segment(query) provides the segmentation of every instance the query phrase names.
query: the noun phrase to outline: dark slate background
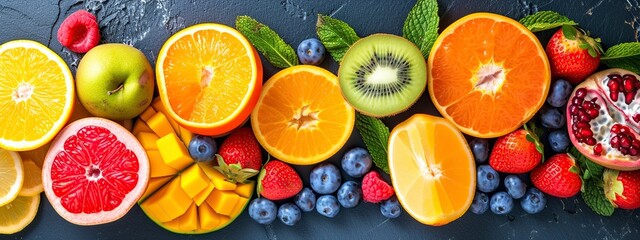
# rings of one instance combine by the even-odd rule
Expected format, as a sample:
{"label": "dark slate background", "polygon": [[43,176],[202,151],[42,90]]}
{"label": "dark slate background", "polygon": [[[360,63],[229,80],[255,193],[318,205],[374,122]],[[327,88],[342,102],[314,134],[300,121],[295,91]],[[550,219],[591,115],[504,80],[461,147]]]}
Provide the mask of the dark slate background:
{"label": "dark slate background", "polygon": [[[147,218],[137,205],[119,221],[98,226],[85,227],[72,225],[57,215],[43,195],[40,209],[35,221],[22,232],[10,236],[2,235],[1,239],[164,239],[171,238],[194,239],[429,239],[640,239],[640,214],[636,211],[617,210],[612,217],[598,217],[578,198],[563,199],[549,198],[547,207],[541,214],[527,215],[517,204],[510,216],[498,216],[488,213],[481,215],[467,214],[458,220],[443,227],[431,227],[420,224],[405,213],[398,219],[387,220],[380,214],[377,205],[361,203],[356,209],[343,209],[335,219],[328,219],[314,212],[304,214],[300,223],[294,227],[288,227],[278,222],[265,226],[256,224],[245,211],[234,223],[219,231],[203,235],[177,235],[163,229]],[[153,64],[164,41],[173,33],[187,26],[204,22],[217,22],[233,26],[236,15],[249,15],[270,26],[294,47],[303,39],[315,36],[316,15],[320,13],[334,16],[349,23],[360,36],[381,32],[400,35],[404,19],[415,1],[334,0],[316,1],[292,0],[257,0],[247,1],[217,0],[213,1],[197,0],[1,0],[0,5],[0,43],[15,39],[31,39],[45,44],[62,56],[74,73],[81,56],[64,49],[56,39],[56,31],[65,17],[79,9],[85,9],[97,15],[104,42],[120,42],[130,44],[142,50]],[[580,1],[546,0],[469,0],[465,1],[439,0],[441,21],[441,29],[466,14],[482,11],[499,13],[517,19],[539,10],[555,10],[573,19],[594,35],[601,37],[605,48],[621,42],[636,41],[640,30],[640,5],[637,0],[584,0]],[[426,93],[408,112],[383,120],[391,127],[417,112],[437,114]],[[330,161],[337,162],[346,149],[363,144],[355,130],[350,142]],[[265,81],[278,70],[264,62]],[[310,167],[296,167],[307,185]],[[330,59],[322,65],[335,73],[338,66]],[[552,32],[539,33],[544,45]]]}

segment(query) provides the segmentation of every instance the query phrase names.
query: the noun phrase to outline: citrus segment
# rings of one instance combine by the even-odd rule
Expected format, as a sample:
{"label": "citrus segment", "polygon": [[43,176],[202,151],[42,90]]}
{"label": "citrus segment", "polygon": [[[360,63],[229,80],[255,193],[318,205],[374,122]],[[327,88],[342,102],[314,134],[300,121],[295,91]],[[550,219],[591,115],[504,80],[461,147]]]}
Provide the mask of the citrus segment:
{"label": "citrus segment", "polygon": [[398,199],[406,211],[415,219],[424,224],[438,226],[446,224],[462,216],[470,206],[475,192],[475,163],[471,152],[463,135],[447,119],[423,114],[416,114],[395,127],[391,133],[389,141],[389,166],[392,183]]}
{"label": "citrus segment", "polygon": [[252,127],[258,141],[270,154],[276,158],[291,164],[308,165],[322,161],[334,155],[346,142],[350,136],[353,129],[355,118],[355,111],[343,98],[335,75],[328,71],[318,67],[307,65],[300,65],[282,70],[269,79],[266,83],[257,105],[251,117]]}
{"label": "citrus segment", "polygon": [[0,148],[0,207],[10,202],[15,199],[23,186],[24,178],[23,163],[19,154],[18,153]]}
{"label": "citrus segment", "polygon": [[36,215],[39,207],[40,200],[40,196],[41,195],[37,194],[33,196],[20,196],[16,198],[12,201],[5,205],[0,207],[0,234],[11,234],[16,233],[22,230],[32,222]]}
{"label": "citrus segment", "polygon": [[515,20],[500,15],[488,13],[475,13],[462,18],[447,27],[437,39],[428,59],[428,81],[429,91],[432,101],[441,114],[452,122],[464,133],[477,137],[487,138],[501,136],[516,129],[533,117],[545,101],[550,84],[550,68],[544,49],[536,37],[527,29]]}
{"label": "citrus segment", "polygon": [[32,196],[40,194],[43,190],[42,179],[42,173],[41,168],[36,165],[33,161],[29,160],[23,160],[24,177],[24,181],[21,189],[18,195],[21,196]]}
{"label": "citrus segment", "polygon": [[231,27],[212,23],[204,23],[185,28],[168,39],[160,50],[156,66],[156,73],[160,97],[168,115],[190,131],[205,135],[219,135],[227,133],[244,123],[255,105],[262,86],[262,66],[253,48],[244,36]]}
{"label": "citrus segment", "polygon": [[0,84],[0,134],[0,148],[17,151],[22,151],[35,149],[51,141],[68,120],[71,114],[75,97],[74,82],[72,74],[64,61],[54,52],[42,44],[28,40],[14,40],[0,46]]}

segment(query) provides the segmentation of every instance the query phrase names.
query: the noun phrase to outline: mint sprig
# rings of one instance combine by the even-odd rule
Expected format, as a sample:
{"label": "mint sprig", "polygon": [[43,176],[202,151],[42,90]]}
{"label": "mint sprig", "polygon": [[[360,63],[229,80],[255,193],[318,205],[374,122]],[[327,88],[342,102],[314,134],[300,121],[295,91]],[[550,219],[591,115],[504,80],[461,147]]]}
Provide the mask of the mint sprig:
{"label": "mint sprig", "polygon": [[622,68],[633,72],[640,75],[640,42],[629,42],[627,43],[622,43],[608,48],[601,58],[601,62],[611,68]]}
{"label": "mint sprig", "polygon": [[523,18],[518,21],[530,30],[530,31],[535,32],[547,30],[552,29],[566,25],[578,25],[577,23],[567,17],[560,14],[556,12],[550,11],[541,11]]}
{"label": "mint sprig", "polygon": [[316,26],[316,32],[319,38],[319,39],[336,62],[340,62],[348,50],[359,38],[353,29],[346,23],[340,20],[325,15],[319,14]]}
{"label": "mint sprig", "polygon": [[403,37],[414,43],[421,51],[425,59],[427,59],[431,49],[438,36],[439,17],[438,14],[438,4],[436,0],[418,0],[408,15],[404,23],[403,30]]}
{"label": "mint sprig", "polygon": [[267,26],[248,16],[238,16],[236,19],[236,29],[243,34],[256,49],[274,66],[280,68],[285,68],[297,65],[298,63],[298,58],[293,48],[289,45],[274,31]]}
{"label": "mint sprig", "polygon": [[374,164],[385,172],[389,173],[387,153],[388,153],[388,141],[390,133],[389,128],[379,119],[362,114],[357,112],[355,126],[361,135],[368,150],[372,157]]}
{"label": "mint sprig", "polygon": [[615,209],[611,203],[606,197],[603,186],[604,185],[603,176],[604,170],[605,168],[593,162],[578,151],[575,147],[571,147],[568,152],[576,161],[582,170],[581,179],[582,177],[583,184],[581,189],[582,193],[581,195],[585,203],[596,213],[603,216],[611,216]]}

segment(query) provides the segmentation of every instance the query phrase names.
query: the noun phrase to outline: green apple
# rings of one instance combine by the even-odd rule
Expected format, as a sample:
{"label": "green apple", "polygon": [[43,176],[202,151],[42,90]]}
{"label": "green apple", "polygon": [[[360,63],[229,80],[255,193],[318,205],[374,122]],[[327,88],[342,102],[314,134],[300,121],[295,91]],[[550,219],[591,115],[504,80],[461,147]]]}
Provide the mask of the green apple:
{"label": "green apple", "polygon": [[99,45],[87,52],[78,65],[76,76],[76,88],[79,101],[92,115],[115,120],[131,119],[142,113],[150,104],[152,100],[155,86],[155,80],[153,70],[148,60],[140,50],[126,44],[113,43]]}

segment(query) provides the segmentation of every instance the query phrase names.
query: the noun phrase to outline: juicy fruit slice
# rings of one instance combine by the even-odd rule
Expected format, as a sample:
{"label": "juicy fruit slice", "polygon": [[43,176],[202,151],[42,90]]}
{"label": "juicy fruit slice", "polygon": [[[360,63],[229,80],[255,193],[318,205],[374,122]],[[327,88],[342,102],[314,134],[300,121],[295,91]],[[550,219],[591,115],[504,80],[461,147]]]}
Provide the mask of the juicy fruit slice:
{"label": "juicy fruit slice", "polygon": [[42,44],[28,40],[16,40],[5,43],[0,46],[0,104],[0,148],[16,151],[23,151],[35,149],[51,141],[67,122],[71,114],[75,97],[75,90],[73,77],[65,62],[55,53]]}
{"label": "juicy fruit slice", "polygon": [[338,84],[337,77],[327,70],[318,67],[307,65],[300,65],[282,70],[269,79],[265,85],[257,105],[251,116],[251,123],[256,138],[262,147],[275,158],[291,164],[302,165],[314,164],[327,159],[333,155],[346,143],[352,132],[355,120],[355,111],[342,97]]}
{"label": "juicy fruit slice", "polygon": [[23,163],[24,175],[24,179],[21,190],[18,194],[20,196],[30,196],[39,195],[43,190],[42,177],[42,173],[41,168],[36,165],[33,161],[29,160],[24,160]]}
{"label": "juicy fruit slice", "polygon": [[[203,162],[195,162],[186,150],[186,145],[189,144],[192,133],[181,126],[172,124],[171,118],[167,118],[165,107],[157,101],[142,113],[149,116],[139,118],[135,124],[137,132],[136,136],[144,146],[150,145],[146,150],[149,157],[151,177],[147,188],[143,196],[138,203],[148,217],[162,227],[172,232],[186,234],[202,234],[222,229],[239,216],[248,203],[255,189],[255,182],[251,181],[245,184],[235,184],[228,181],[223,174],[214,169],[215,161]],[[169,122],[162,125],[171,127],[161,139],[151,127],[144,127],[154,117],[162,119],[158,114],[162,114]]]}
{"label": "juicy fruit slice", "polygon": [[575,88],[567,104],[567,125],[570,139],[574,146],[584,155],[595,162],[608,168],[626,171],[640,169],[640,76],[624,69],[609,69],[591,75]]}
{"label": "juicy fruit slice", "polygon": [[38,194],[33,196],[20,196],[16,198],[12,201],[5,205],[0,207],[0,234],[11,234],[19,232],[31,223],[35,217],[37,213],[39,207],[40,199],[40,195]]}
{"label": "juicy fruit slice", "polygon": [[24,180],[24,176],[23,165],[21,158],[16,152],[5,150],[1,148],[0,149],[0,207],[14,200],[18,195],[23,185]]}
{"label": "juicy fruit slice", "polygon": [[465,16],[453,23],[440,34],[435,43],[428,59],[428,84],[430,96],[438,111],[463,132],[476,137],[489,138],[501,136],[513,131],[531,119],[544,103],[550,86],[550,67],[544,49],[536,37],[529,30],[513,19],[490,13],[476,13]]}
{"label": "juicy fruit slice", "polygon": [[204,23],[185,28],[172,36],[165,42],[159,53],[156,65],[156,72],[159,94],[169,118],[175,119],[179,124],[190,131],[203,135],[223,135],[244,123],[255,106],[261,91],[262,83],[262,65],[253,48],[246,38],[234,29],[223,25],[211,23]]}
{"label": "juicy fruit slice", "polygon": [[52,143],[44,162],[43,169],[43,183],[46,195],[51,204],[58,214],[71,223],[82,225],[95,225],[114,221],[125,215],[142,195],[146,189],[149,177],[149,163],[146,153],[140,144],[130,132],[115,122],[101,118],[83,118],[72,123],[65,127]]}
{"label": "juicy fruit slice", "polygon": [[389,168],[394,189],[399,201],[406,211],[415,219],[424,224],[438,226],[446,224],[461,217],[470,206],[474,197],[476,182],[474,158],[464,137],[455,127],[452,123],[443,118],[422,114],[415,114],[407,120],[397,125],[391,132],[389,143]]}
{"label": "juicy fruit slice", "polygon": [[359,40],[351,46],[342,61],[338,73],[342,94],[353,107],[364,114],[378,117],[395,115],[405,110],[414,104],[420,97],[426,87],[426,64],[423,56],[415,44],[401,37],[389,34],[375,34]]}

